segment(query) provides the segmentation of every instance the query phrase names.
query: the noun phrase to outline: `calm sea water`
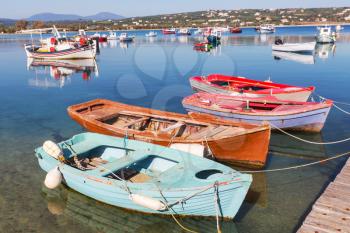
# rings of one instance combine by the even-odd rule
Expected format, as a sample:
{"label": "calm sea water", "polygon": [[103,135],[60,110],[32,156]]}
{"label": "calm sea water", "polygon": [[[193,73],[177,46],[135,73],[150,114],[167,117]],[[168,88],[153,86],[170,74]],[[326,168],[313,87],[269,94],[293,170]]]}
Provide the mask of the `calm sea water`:
{"label": "calm sea water", "polygon": [[[66,109],[69,105],[97,98],[105,98],[131,104],[184,113],[181,103],[182,98],[192,93],[188,80],[189,76],[216,73],[246,76],[254,79],[265,80],[269,78],[273,81],[303,86],[315,85],[317,94],[340,101],[350,102],[350,71],[349,67],[350,51],[350,29],[346,28],[340,36],[335,46],[329,45],[318,46],[314,55],[304,55],[272,54],[271,47],[275,36],[281,37],[290,42],[312,41],[317,31],[314,27],[293,28],[278,28],[275,35],[256,35],[252,29],[247,29],[240,35],[226,35],[222,40],[222,45],[208,53],[193,51],[193,43],[202,39],[198,37],[161,36],[147,39],[144,31],[131,33],[137,35],[135,43],[125,44],[114,42],[101,44],[101,53],[97,58],[96,63],[89,61],[69,63],[71,67],[83,66],[83,69],[68,68],[58,64],[50,65],[32,63],[26,59],[23,44],[31,41],[29,36],[0,36],[0,149],[0,232],[180,232],[181,230],[172,219],[133,213],[96,202],[63,186],[54,191],[45,189],[42,184],[45,176],[37,164],[33,150],[47,139],[59,141],[85,131],[67,116]],[[289,171],[254,175],[254,181],[251,190],[234,221],[223,223],[223,232],[295,232],[314,201],[343,165],[345,158],[310,167]],[[332,146],[319,146],[302,143],[280,134],[273,133],[267,169],[284,167],[316,161],[349,150],[350,142]],[[332,141],[345,138],[350,136],[350,116],[333,109],[321,134],[297,134],[298,136],[315,141]],[[216,232],[215,220],[211,219],[207,220],[186,218],[181,220],[188,228],[202,232]]]}

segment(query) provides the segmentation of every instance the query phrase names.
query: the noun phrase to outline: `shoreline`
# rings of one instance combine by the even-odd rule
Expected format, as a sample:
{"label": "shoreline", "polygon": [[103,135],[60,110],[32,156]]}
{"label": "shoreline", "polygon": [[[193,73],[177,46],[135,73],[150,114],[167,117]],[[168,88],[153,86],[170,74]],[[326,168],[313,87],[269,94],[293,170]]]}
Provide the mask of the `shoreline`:
{"label": "shoreline", "polygon": [[[345,26],[350,26],[350,23],[328,22],[330,23],[318,23],[298,25],[275,25],[276,28],[282,28],[301,27],[309,27],[328,26],[334,26],[338,25]],[[164,29],[165,28],[157,28],[155,29],[128,29],[108,30],[86,30],[86,32],[96,33],[97,32],[107,32],[111,31],[120,32],[125,31],[129,32],[140,31],[152,31],[152,30],[156,31],[160,31]],[[40,33],[0,33],[0,37],[2,35],[32,35],[30,34],[36,35],[40,35]],[[256,26],[243,26],[239,28],[246,29],[252,29],[258,27]],[[67,33],[74,33],[78,31],[76,31],[67,31]],[[198,29],[196,28],[189,27],[187,28],[194,29]],[[43,35],[48,34],[52,34],[50,33],[43,33]],[[207,27],[197,27],[203,29]]]}

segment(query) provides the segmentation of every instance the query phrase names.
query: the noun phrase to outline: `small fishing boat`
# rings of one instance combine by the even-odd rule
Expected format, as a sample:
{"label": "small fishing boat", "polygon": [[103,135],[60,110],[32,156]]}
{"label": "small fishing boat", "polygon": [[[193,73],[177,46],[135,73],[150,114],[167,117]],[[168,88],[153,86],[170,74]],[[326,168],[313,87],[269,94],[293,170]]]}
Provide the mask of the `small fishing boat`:
{"label": "small fishing boat", "polygon": [[76,43],[58,43],[53,37],[50,45],[44,46],[29,45],[25,45],[25,51],[28,58],[47,59],[57,60],[60,59],[91,59],[95,58],[97,49],[95,41],[90,40],[86,40],[83,38],[81,38],[79,43],[75,42]]}
{"label": "small fishing boat", "polygon": [[332,30],[330,26],[325,26],[323,27],[318,27],[319,33],[316,37],[317,44],[318,43],[335,43],[336,41],[336,35]]}
{"label": "small fishing boat", "polygon": [[94,39],[98,40],[100,42],[107,42],[108,38],[107,35],[103,34],[102,36],[100,33],[96,33],[92,35],[91,38]]}
{"label": "small fishing boat", "polygon": [[190,78],[190,83],[193,89],[199,91],[211,93],[222,94],[234,96],[247,97],[264,97],[272,95],[279,99],[284,100],[307,101],[310,95],[316,88],[312,86],[308,87],[299,87],[290,85],[273,83],[270,80],[266,81],[259,81],[250,79],[243,77],[229,76],[217,74],[212,74],[207,76],[196,76]]}
{"label": "small fishing boat", "polygon": [[[101,133],[113,136],[124,137],[127,133],[130,138],[170,147],[178,145],[183,145],[183,150],[191,150],[191,144],[196,151],[192,152],[204,157],[213,156],[218,160],[241,165],[259,167],[264,166],[267,156],[270,133],[268,125],[253,125],[229,121],[224,121],[205,114],[192,114],[190,115],[168,112],[128,105],[103,99],[97,99],[88,102],[71,106],[67,109],[70,117],[91,132]],[[204,150],[196,150],[197,145],[204,145]]]}
{"label": "small fishing boat", "polygon": [[186,36],[191,35],[191,31],[187,28],[180,28],[177,33],[177,35],[184,36]]}
{"label": "small fishing boat", "polygon": [[274,33],[275,31],[275,26],[272,24],[263,24],[256,28],[257,31],[262,34]]}
{"label": "small fishing boat", "polygon": [[126,33],[121,33],[119,37],[120,42],[132,42],[134,40],[135,36],[130,36]]}
{"label": "small fishing boat", "polygon": [[230,33],[242,33],[242,29],[239,27],[232,27],[234,28],[230,28]]}
{"label": "small fishing boat", "polygon": [[172,28],[168,29],[163,29],[162,32],[165,36],[166,35],[176,34],[176,29],[175,28]]}
{"label": "small fishing boat", "polygon": [[165,215],[203,216],[232,219],[238,211],[246,195],[252,181],[252,176],[248,174],[242,174],[226,166],[210,160],[177,150],[143,142],[91,133],[82,133],[58,144],[51,141],[46,141],[43,146],[35,150],[35,154],[42,169],[47,172],[44,184],[48,188],[55,189],[62,181],[69,187],[85,195],[102,202],[112,205],[141,212]]}
{"label": "small fishing boat", "polygon": [[115,33],[117,32],[111,31],[110,30],[108,37],[107,35],[107,40],[117,40],[118,38],[117,34]]}
{"label": "small fishing boat", "polygon": [[194,31],[194,35],[203,35],[203,30],[200,28],[198,28],[198,29]]}
{"label": "small fishing boat", "polygon": [[145,34],[146,37],[157,37],[157,33],[153,31],[149,31],[151,32]]}
{"label": "small fishing boat", "polygon": [[343,28],[342,25],[337,25],[336,28],[336,32],[339,33],[340,33],[340,31],[344,30],[344,26]]}
{"label": "small fishing boat", "polygon": [[226,119],[237,120],[245,122],[254,123],[269,122],[272,128],[286,129],[313,132],[320,132],[322,129],[333,103],[331,100],[327,100],[320,102],[305,102],[285,101],[279,100],[272,96],[261,98],[236,97],[232,96],[203,93],[197,93],[183,99],[183,105],[188,111],[192,111],[209,114]]}
{"label": "small fishing boat", "polygon": [[207,39],[208,43],[213,44],[211,45],[216,45],[220,44],[221,38],[221,31],[211,31],[210,35],[207,36]]}
{"label": "small fishing boat", "polygon": [[207,42],[198,42],[200,43],[195,43],[194,46],[194,50],[199,51],[205,52],[209,52],[211,48],[212,50],[213,46],[213,45]]}
{"label": "small fishing boat", "polygon": [[315,48],[316,44],[316,42],[312,41],[314,42],[298,43],[286,43],[281,40],[282,39],[278,39],[274,42],[276,43],[272,45],[272,50],[276,51],[291,52],[297,52],[301,53],[306,52],[313,52]]}

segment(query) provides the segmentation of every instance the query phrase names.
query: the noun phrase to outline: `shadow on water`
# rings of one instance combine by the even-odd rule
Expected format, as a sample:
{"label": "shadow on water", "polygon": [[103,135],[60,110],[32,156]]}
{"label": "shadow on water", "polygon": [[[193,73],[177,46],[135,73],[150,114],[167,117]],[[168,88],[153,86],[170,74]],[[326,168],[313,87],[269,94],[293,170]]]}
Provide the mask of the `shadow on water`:
{"label": "shadow on water", "polygon": [[[176,223],[171,217],[146,214],[130,211],[112,206],[102,203],[80,194],[70,189],[63,185],[53,191],[42,186],[42,193],[47,204],[47,208],[51,214],[57,216],[58,221],[64,221],[64,219],[71,219],[83,226],[87,226],[95,232],[103,233],[116,232],[141,232],[145,233],[158,232],[182,232],[181,228]],[[201,218],[187,218],[176,218],[187,228],[199,232],[216,232],[216,221],[211,219]],[[222,228],[222,232],[233,233],[237,232],[234,221],[225,221],[221,223]]]}

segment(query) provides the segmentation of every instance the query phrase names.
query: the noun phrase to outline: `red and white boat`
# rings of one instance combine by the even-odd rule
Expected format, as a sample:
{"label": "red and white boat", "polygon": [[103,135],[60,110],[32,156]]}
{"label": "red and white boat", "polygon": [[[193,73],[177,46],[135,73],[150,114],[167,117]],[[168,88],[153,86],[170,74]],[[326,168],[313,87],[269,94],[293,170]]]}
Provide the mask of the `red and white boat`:
{"label": "red and white boat", "polygon": [[330,110],[333,104],[332,100],[326,100],[319,102],[305,102],[278,100],[276,97],[270,96],[258,98],[241,97],[204,93],[197,93],[183,99],[183,105],[185,109],[189,111],[210,114],[220,118],[257,124],[258,123],[267,122],[271,124],[272,129],[275,128],[313,132],[320,132],[324,125]]}
{"label": "red and white boat", "polygon": [[176,29],[175,28],[171,28],[169,29],[163,29],[162,32],[164,35],[176,34]]}
{"label": "red and white boat", "polygon": [[242,29],[239,27],[232,27],[234,28],[230,28],[230,32],[233,33],[242,33]]}
{"label": "red and white boat", "polygon": [[95,41],[88,40],[81,38],[79,42],[69,42],[61,43],[54,38],[52,38],[50,44],[45,46],[29,45],[25,45],[25,51],[28,58],[47,59],[55,60],[60,59],[92,59],[96,57],[96,49],[97,49]]}
{"label": "red and white boat", "polygon": [[206,76],[196,76],[190,78],[190,83],[193,89],[199,91],[203,92],[227,95],[235,96],[259,98],[260,97],[273,96],[281,100],[303,101],[307,101],[311,94],[316,88],[312,86],[308,87],[301,87],[283,84],[279,84],[268,81],[260,81],[248,79],[243,77],[229,76],[217,74],[214,74]]}

